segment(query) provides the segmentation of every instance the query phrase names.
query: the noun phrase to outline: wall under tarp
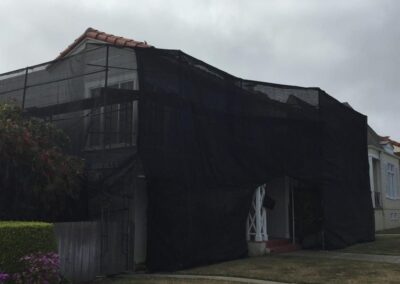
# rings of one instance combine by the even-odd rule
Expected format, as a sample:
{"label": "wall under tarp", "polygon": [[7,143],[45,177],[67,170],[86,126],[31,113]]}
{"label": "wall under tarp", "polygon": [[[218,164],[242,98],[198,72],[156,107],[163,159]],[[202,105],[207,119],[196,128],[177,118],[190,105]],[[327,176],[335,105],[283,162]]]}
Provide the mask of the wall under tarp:
{"label": "wall under tarp", "polygon": [[[171,270],[241,257],[247,254],[246,231],[246,219],[255,187],[277,178],[287,176],[318,190],[322,205],[322,231],[326,248],[340,248],[356,242],[374,240],[373,212],[369,186],[366,133],[367,129],[366,117],[345,106],[317,88],[304,88],[244,80],[230,75],[178,51],[161,50],[153,48],[141,49],[119,48],[107,45],[89,44],[85,50],[64,58],[0,75],[0,99],[20,104],[28,114],[45,118],[61,127],[71,138],[70,152],[85,158],[89,177],[95,177],[88,187],[94,189],[87,194],[91,200],[104,200],[112,207],[121,207],[130,202],[130,190],[137,186],[130,179],[139,180],[137,171],[133,169],[136,161],[136,138],[139,137],[138,152],[144,168],[148,189],[148,267],[152,270]],[[136,130],[137,99],[139,95],[139,135]],[[98,212],[105,205],[94,203]]]}
{"label": "wall under tarp", "polygon": [[345,106],[317,88],[304,88],[241,80],[178,51],[154,49],[136,49],[141,97],[139,107],[139,150],[148,183],[149,206],[148,219],[148,267],[152,270],[172,270],[246,256],[247,250],[245,228],[253,191],[257,186],[277,177],[290,176],[319,188],[322,195],[324,244],[327,249],[341,248],[357,242],[374,240],[374,225],[368,174],[367,145],[366,139],[367,129],[366,117]]}

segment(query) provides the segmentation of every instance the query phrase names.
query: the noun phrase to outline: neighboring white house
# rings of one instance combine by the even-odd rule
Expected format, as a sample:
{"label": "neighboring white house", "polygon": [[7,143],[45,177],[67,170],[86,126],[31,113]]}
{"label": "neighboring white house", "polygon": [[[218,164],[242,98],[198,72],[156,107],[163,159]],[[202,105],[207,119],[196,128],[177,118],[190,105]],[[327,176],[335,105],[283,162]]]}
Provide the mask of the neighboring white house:
{"label": "neighboring white house", "polygon": [[395,142],[386,137],[382,137],[375,133],[373,129],[369,127],[368,130],[368,149],[371,191],[373,205],[375,213],[375,229],[376,231],[398,227],[400,227],[400,157],[395,154]]}

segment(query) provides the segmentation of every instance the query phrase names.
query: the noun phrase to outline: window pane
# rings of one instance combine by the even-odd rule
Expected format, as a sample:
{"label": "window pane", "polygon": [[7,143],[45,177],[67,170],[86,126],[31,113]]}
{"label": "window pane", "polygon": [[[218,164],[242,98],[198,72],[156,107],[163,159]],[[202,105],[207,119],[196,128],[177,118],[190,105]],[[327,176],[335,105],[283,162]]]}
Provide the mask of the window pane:
{"label": "window pane", "polygon": [[133,103],[130,102],[126,103],[120,104],[119,129],[119,142],[122,143],[131,144],[132,140],[132,104]]}
{"label": "window pane", "polygon": [[[92,109],[92,113],[90,117],[89,142],[89,146],[101,146],[103,144],[107,146],[120,143],[131,144],[132,142],[132,123],[133,107],[132,102],[105,106]],[[108,84],[108,88],[133,89],[134,85],[134,81],[123,82],[125,83]],[[91,97],[95,98],[100,96],[100,88],[91,89]]]}

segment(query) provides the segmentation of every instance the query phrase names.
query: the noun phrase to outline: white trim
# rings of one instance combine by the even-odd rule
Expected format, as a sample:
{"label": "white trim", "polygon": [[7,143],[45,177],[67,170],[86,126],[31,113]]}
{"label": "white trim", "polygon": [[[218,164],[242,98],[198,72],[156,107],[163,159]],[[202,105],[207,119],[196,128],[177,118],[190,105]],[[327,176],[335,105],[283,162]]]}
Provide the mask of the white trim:
{"label": "white trim", "polygon": [[374,172],[373,161],[373,157],[374,156],[370,155],[368,157],[369,166],[369,170],[370,186],[372,202],[373,208],[376,208],[375,200],[375,196],[374,191],[375,193],[375,188],[374,179],[375,181]]}
{"label": "white trim", "polygon": [[399,168],[394,164],[390,162],[386,162],[385,165],[386,186],[386,198],[392,200],[396,200],[400,199],[399,196]]}
{"label": "white trim", "polygon": [[380,159],[379,156],[374,153],[368,153],[368,156],[374,159],[380,160],[378,159]]}
{"label": "white trim", "polygon": [[248,215],[246,226],[246,237],[247,241],[251,241],[260,242],[268,240],[267,228],[266,211],[263,205],[263,201],[265,197],[266,187],[265,183],[257,188],[254,193],[253,197],[252,206]]}
{"label": "white trim", "polygon": [[66,57],[76,54],[80,53],[81,52],[86,49],[88,43],[102,43],[106,45],[107,43],[103,41],[95,39],[89,38],[84,38],[82,41],[71,50],[63,56],[63,58]]}
{"label": "white trim", "polygon": [[[110,86],[111,85],[123,83],[131,81],[133,81],[133,89],[137,91],[138,87],[137,77],[135,73],[129,73],[131,74],[124,73],[124,74],[109,76],[108,81],[108,85]],[[91,95],[90,90],[92,89],[104,87],[104,80],[98,80],[94,81],[91,81],[85,82],[85,98],[90,98]]]}
{"label": "white trim", "polygon": [[[386,152],[384,149],[377,147],[373,145],[368,145],[368,149],[372,149],[378,151],[380,153],[384,153],[384,154],[389,156],[398,160],[400,160],[400,157],[394,154]],[[371,154],[375,155],[373,153],[369,153],[367,154]]]}

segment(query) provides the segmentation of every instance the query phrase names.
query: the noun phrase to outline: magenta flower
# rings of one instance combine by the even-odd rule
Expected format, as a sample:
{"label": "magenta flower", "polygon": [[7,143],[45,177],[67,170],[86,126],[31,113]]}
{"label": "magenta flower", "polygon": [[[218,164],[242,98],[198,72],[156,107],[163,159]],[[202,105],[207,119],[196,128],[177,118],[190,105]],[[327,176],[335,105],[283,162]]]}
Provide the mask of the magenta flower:
{"label": "magenta flower", "polygon": [[10,277],[7,273],[1,272],[0,273],[0,284],[6,283],[4,282],[7,281]]}
{"label": "magenta flower", "polygon": [[28,283],[38,283],[57,284],[61,282],[60,268],[59,262],[59,258],[58,254],[54,253],[36,253],[34,254],[28,255],[21,258],[21,261],[25,263],[27,270],[21,273],[14,274],[13,279],[17,284]]}

